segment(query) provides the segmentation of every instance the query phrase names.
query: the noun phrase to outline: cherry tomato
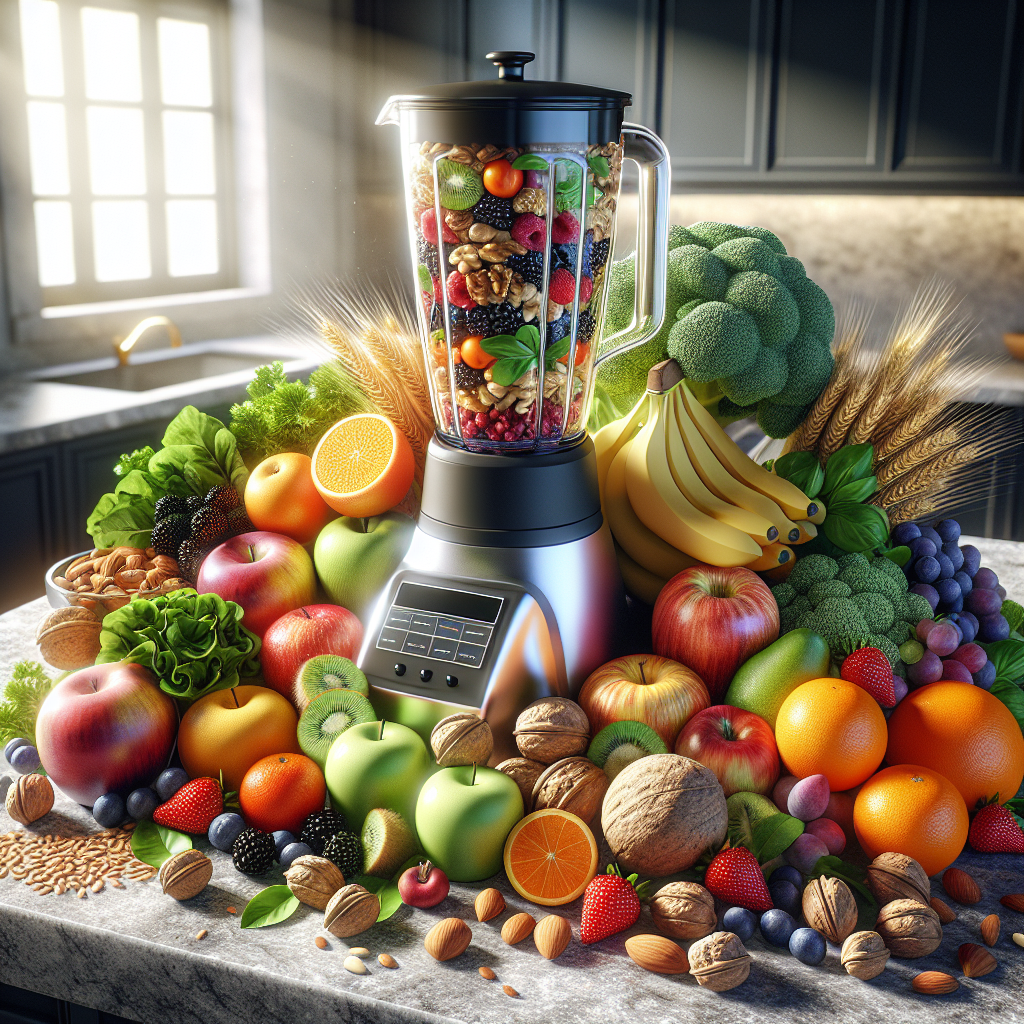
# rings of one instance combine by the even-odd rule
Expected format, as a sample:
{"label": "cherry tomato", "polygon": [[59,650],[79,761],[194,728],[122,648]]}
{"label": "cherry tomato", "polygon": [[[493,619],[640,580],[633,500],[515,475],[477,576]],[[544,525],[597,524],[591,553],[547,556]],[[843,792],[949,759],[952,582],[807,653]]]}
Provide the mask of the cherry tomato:
{"label": "cherry tomato", "polygon": [[462,342],[461,349],[462,361],[472,368],[479,369],[485,369],[497,361],[495,357],[484,351],[480,344],[482,340],[482,336],[469,336]]}
{"label": "cherry tomato", "polygon": [[523,179],[522,171],[514,169],[508,160],[500,159],[486,164],[483,173],[483,183],[488,192],[499,197],[510,198],[516,195],[522,187]]}
{"label": "cherry tomato", "polygon": [[[589,354],[590,347],[588,343],[577,343],[574,362],[574,366],[580,366],[585,362]],[[566,365],[568,358],[568,353],[557,361]]]}

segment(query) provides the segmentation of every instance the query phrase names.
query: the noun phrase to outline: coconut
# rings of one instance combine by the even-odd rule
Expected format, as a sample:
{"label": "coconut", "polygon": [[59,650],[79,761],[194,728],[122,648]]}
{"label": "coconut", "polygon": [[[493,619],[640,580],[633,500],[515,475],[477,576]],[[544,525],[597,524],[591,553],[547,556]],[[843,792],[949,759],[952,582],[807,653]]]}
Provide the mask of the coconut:
{"label": "coconut", "polygon": [[725,795],[716,775],[699,762],[677,754],[658,754],[644,757],[628,765],[613,780],[603,801],[601,819],[605,838],[615,859],[623,868],[654,877],[660,877],[689,869],[708,847],[719,848],[726,837],[728,817]]}

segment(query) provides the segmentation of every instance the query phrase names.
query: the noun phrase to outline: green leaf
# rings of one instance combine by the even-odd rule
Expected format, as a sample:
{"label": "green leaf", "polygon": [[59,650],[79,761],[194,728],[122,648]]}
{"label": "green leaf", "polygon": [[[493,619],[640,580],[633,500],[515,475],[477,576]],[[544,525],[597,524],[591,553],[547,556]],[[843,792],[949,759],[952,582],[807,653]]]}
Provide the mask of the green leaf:
{"label": "green leaf", "polygon": [[1024,625],[1024,607],[1017,602],[1011,599],[1005,599],[1002,603],[1000,611],[1007,620],[1010,627],[1011,632],[1019,632],[1022,625]]}
{"label": "green leaf", "polygon": [[1018,686],[1004,679],[997,678],[991,687],[989,692],[1003,703],[1013,715],[1022,731],[1024,733],[1024,691]]}
{"label": "green leaf", "polygon": [[118,463],[113,470],[115,476],[123,478],[133,471],[147,469],[149,460],[155,452],[150,445],[143,448],[134,450],[130,455],[124,454],[120,456]]}
{"label": "green leaf", "polygon": [[300,901],[293,895],[287,885],[274,885],[266,888],[249,901],[243,911],[240,921],[241,928],[246,929],[258,928],[280,923],[293,915],[300,905]]}
{"label": "green leaf", "polygon": [[552,368],[557,360],[562,358],[568,354],[571,342],[570,337],[566,336],[547,347],[545,354],[545,362]]}
{"label": "green leaf", "polygon": [[909,562],[912,554],[911,549],[907,546],[899,546],[883,551],[883,555],[902,568]]}
{"label": "green leaf", "polygon": [[481,340],[480,345],[483,350],[489,354],[501,358],[512,358],[516,359],[525,358],[536,354],[533,350],[520,339],[507,335],[496,335]]}
{"label": "green leaf", "polygon": [[35,724],[39,708],[57,680],[50,677],[41,663],[32,661],[22,661],[15,664],[6,687],[0,686],[0,694],[3,698],[0,708],[0,746],[4,746],[12,739],[20,737],[35,745]]}
{"label": "green leaf", "polygon": [[1001,679],[1012,684],[1018,684],[1024,676],[1024,642],[1013,639],[1009,639],[992,643],[980,644],[995,667],[997,680]]}
{"label": "green leaf", "polygon": [[775,474],[793,483],[810,498],[815,497],[820,491],[825,475],[816,455],[810,452],[791,452],[775,460],[772,466],[766,467],[774,470]]}
{"label": "green leaf", "polygon": [[420,287],[422,291],[431,294],[433,293],[433,281],[428,267],[420,263],[417,267],[417,276]]}
{"label": "green leaf", "polygon": [[365,875],[358,875],[351,883],[360,885],[378,896],[380,903],[380,910],[377,922],[388,920],[403,904],[397,885],[397,879],[406,866],[412,866],[419,862],[419,857],[411,859],[411,865],[408,861],[391,880]]}
{"label": "green leaf", "polygon": [[835,502],[847,502],[862,503],[872,496],[877,489],[877,478],[873,475],[844,484],[833,491],[829,498],[829,508]]}
{"label": "green leaf", "polygon": [[803,821],[784,813],[780,812],[758,822],[753,828],[751,838],[751,851],[760,863],[767,862],[781,855],[804,831]]}
{"label": "green leaf", "polygon": [[846,552],[869,552],[884,545],[888,537],[888,520],[883,511],[875,506],[854,502],[833,502],[829,501],[827,513],[822,525],[823,531],[828,540]]}
{"label": "green leaf", "polygon": [[872,475],[873,449],[870,444],[843,446],[827,460],[822,494],[828,504],[831,505],[831,496],[834,491],[846,484]]}
{"label": "green leaf", "polygon": [[538,328],[529,324],[525,324],[518,329],[515,337],[526,346],[534,353],[539,352],[540,337]]}
{"label": "green leaf", "polygon": [[591,154],[587,159],[589,165],[596,178],[604,178],[609,175],[610,169],[607,159],[599,154]]}
{"label": "green leaf", "polygon": [[525,374],[536,365],[536,357],[532,356],[526,359],[502,359],[491,368],[492,378],[495,382],[503,386],[509,386]]}
{"label": "green leaf", "polygon": [[536,154],[524,153],[515,160],[512,164],[513,169],[525,171],[527,170],[546,171],[548,168],[548,162],[542,157]]}
{"label": "green leaf", "polygon": [[158,868],[174,853],[193,848],[190,836],[157,825],[149,820],[142,820],[135,826],[130,843],[133,854],[137,859]]}

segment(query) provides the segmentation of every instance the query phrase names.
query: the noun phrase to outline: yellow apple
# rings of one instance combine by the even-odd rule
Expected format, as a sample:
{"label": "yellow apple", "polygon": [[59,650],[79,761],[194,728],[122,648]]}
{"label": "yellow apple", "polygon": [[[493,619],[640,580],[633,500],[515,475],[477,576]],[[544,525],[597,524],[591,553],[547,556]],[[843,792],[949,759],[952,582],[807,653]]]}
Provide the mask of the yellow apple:
{"label": "yellow apple", "polygon": [[259,464],[251,474],[245,488],[244,500],[247,514],[257,530],[284,534],[303,544],[313,541],[326,523],[337,517],[337,513],[327,505],[313,483],[310,457],[304,454],[291,452],[271,456]]}

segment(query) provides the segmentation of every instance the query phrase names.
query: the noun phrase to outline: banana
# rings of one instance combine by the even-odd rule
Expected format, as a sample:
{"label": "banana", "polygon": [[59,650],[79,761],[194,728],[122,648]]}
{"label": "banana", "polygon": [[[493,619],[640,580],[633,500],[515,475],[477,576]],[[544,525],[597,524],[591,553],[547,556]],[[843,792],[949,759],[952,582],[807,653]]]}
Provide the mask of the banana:
{"label": "banana", "polygon": [[814,517],[819,510],[818,504],[810,500],[791,482],[771,473],[750,459],[725,432],[707,409],[702,406],[682,381],[679,387],[689,414],[711,449],[732,475],[777,503],[785,514],[792,520],[797,521]]}
{"label": "banana", "polygon": [[782,543],[776,543],[768,546],[764,549],[761,557],[749,563],[746,567],[756,572],[766,572],[790,561],[793,557],[793,551]]}
{"label": "banana", "polygon": [[617,545],[639,567],[656,576],[670,578],[687,567],[698,564],[697,560],[679,551],[654,534],[640,521],[629,502],[625,481],[626,460],[630,445],[629,441],[621,447],[611,463],[606,477],[604,490],[605,506],[605,516]]}
{"label": "banana", "polygon": [[608,423],[593,435],[596,456],[598,479],[603,511],[605,482],[609,466],[621,447],[634,437],[646,415],[648,402],[646,392],[626,416]]}
{"label": "banana", "polygon": [[827,513],[827,510],[824,504],[820,499],[816,499],[817,511],[816,513],[808,517],[809,522],[816,525],[820,525],[824,520]]}
{"label": "banana", "polygon": [[789,542],[795,544],[803,544],[815,538],[818,532],[816,527],[812,521],[805,521],[798,524],[800,531],[800,538]]}
{"label": "banana", "polygon": [[672,392],[673,404],[678,428],[694,468],[709,490],[723,500],[767,518],[776,527],[779,536],[792,542],[795,536],[799,536],[799,528],[796,523],[789,519],[778,505],[768,497],[734,477],[715,455],[689,415],[680,388],[674,388]]}
{"label": "banana", "polygon": [[629,593],[650,605],[654,605],[667,580],[650,572],[635,562],[616,543],[615,550],[621,574],[626,588]]}
{"label": "banana", "polygon": [[663,418],[664,404],[651,401],[648,420],[630,446],[626,460],[626,488],[630,503],[642,523],[663,540],[692,557],[713,565],[727,567],[744,565],[761,556],[760,546],[748,535],[709,516],[695,507],[677,488],[669,466],[665,443]]}

